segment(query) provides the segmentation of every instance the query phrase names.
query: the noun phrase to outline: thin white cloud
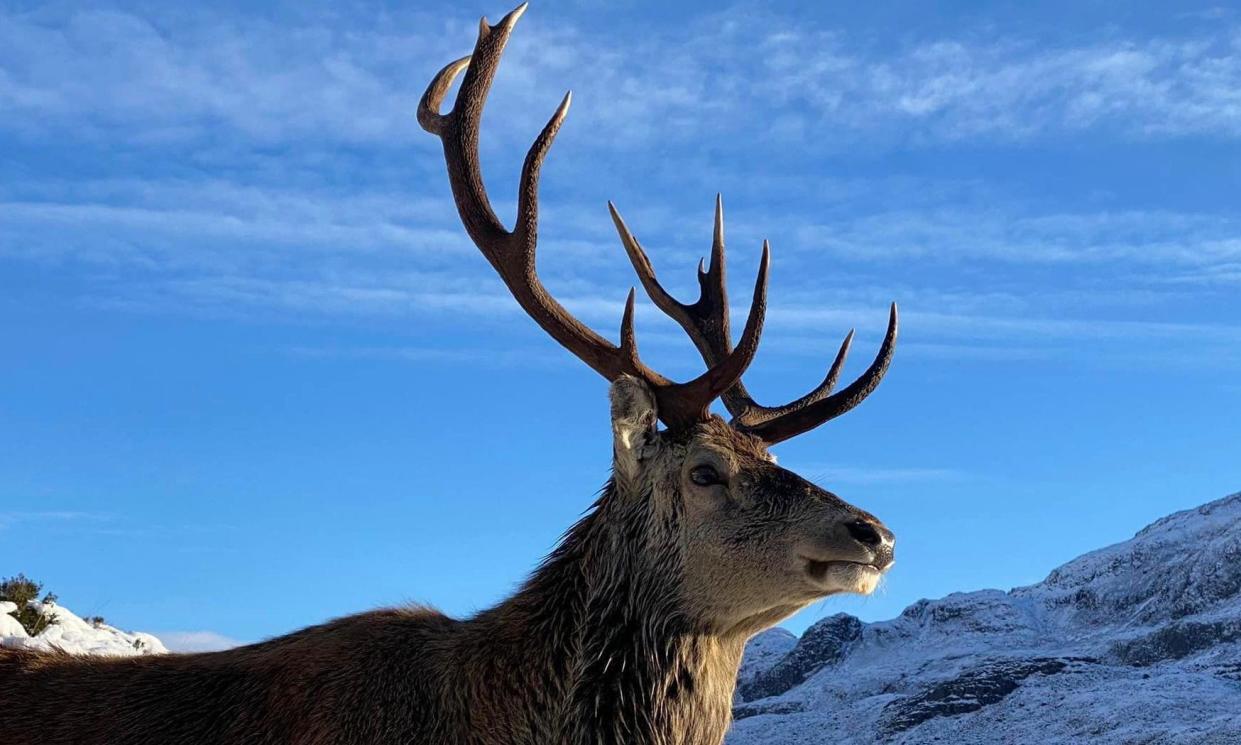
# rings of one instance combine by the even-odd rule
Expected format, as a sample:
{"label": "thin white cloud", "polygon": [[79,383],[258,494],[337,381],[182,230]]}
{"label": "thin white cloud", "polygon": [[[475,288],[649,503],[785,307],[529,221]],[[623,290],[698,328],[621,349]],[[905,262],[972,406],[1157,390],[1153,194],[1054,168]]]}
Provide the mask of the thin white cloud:
{"label": "thin white cloud", "polygon": [[864,466],[823,464],[791,465],[797,471],[818,482],[830,485],[834,483],[856,485],[870,485],[900,483],[952,482],[972,479],[973,475],[965,471],[947,468]]}
{"label": "thin white cloud", "polygon": [[1165,211],[1131,211],[1085,210],[1078,212],[1035,212],[1012,205],[996,204],[987,209],[940,206],[914,210],[872,212],[823,224],[807,222],[796,230],[797,244],[857,260],[878,261],[912,257],[946,263],[985,259],[1022,264],[1116,263],[1127,262],[1142,265],[1175,264],[1210,269],[1222,265],[1233,265],[1241,259],[1241,221],[1229,216]]}
{"label": "thin white cloud", "polygon": [[171,652],[188,653],[221,651],[244,645],[244,642],[213,631],[200,630],[198,631],[174,631],[152,632]]}
{"label": "thin white cloud", "polygon": [[570,355],[549,345],[538,349],[523,348],[467,347],[417,347],[303,346],[289,347],[285,351],[293,356],[311,359],[357,359],[406,362],[419,364],[430,363],[460,364],[464,362],[489,367],[533,367],[540,368],[572,366],[576,364]]}
{"label": "thin white cloud", "polygon": [[[579,90],[578,123],[608,147],[671,139],[692,139],[720,127],[772,135],[810,145],[838,140],[1010,140],[1100,129],[1138,138],[1241,135],[1241,34],[1234,25],[1191,37],[1100,38],[1049,49],[1018,36],[916,40],[892,50],[873,49],[797,18],[737,6],[678,25],[675,35],[621,30],[605,38],[548,14],[524,19],[494,97],[510,128],[494,136],[507,143],[537,128],[566,86]],[[316,140],[434,149],[412,124],[410,114],[424,82],[442,64],[468,50],[473,40],[473,20],[457,14],[446,20],[421,12],[353,19],[307,13],[281,23],[255,16],[225,17],[205,10],[169,17],[96,9],[1,13],[0,22],[0,109],[7,111],[4,126],[27,137],[68,136],[89,138],[121,129],[129,142],[155,144],[202,139],[222,124],[236,137],[262,144]]]}
{"label": "thin white cloud", "polygon": [[[1115,320],[946,313],[926,310],[908,310],[901,315],[905,326],[925,332],[980,339],[996,338],[1001,339],[1013,338],[1082,340],[1193,339],[1226,343],[1241,343],[1241,326],[1228,324],[1186,323],[1159,321]],[[786,308],[776,306],[769,313],[773,326],[823,328],[848,327],[849,322],[866,314],[873,316],[874,310],[827,308],[809,306]],[[883,328],[872,322],[866,326],[874,334]]]}
{"label": "thin white cloud", "polygon": [[[48,257],[67,246],[71,255],[111,269],[94,277],[88,303],[101,307],[246,318],[273,317],[360,319],[379,317],[434,317],[438,325],[522,320],[520,310],[456,227],[426,228],[424,232],[454,234],[445,253],[400,250],[398,240],[386,246],[359,239],[340,244],[312,237],[303,251],[299,208],[273,208],[256,232],[234,216],[228,188],[207,185],[200,218],[181,221],[182,211],[163,212],[163,203],[141,208],[161,217],[135,225],[92,207],[48,221],[39,232]],[[783,254],[777,267],[793,280],[772,294],[764,354],[827,357],[848,328],[858,328],[858,359],[883,330],[883,308],[892,298],[902,301],[906,354],[932,358],[1003,360],[1065,357],[1073,342],[1146,343],[1155,353],[1180,359],[1191,345],[1217,350],[1208,356],[1214,366],[1236,367],[1237,359],[1226,350],[1241,343],[1241,328],[1222,321],[1164,321],[1157,307],[1180,292],[1168,275],[1154,283],[1138,279],[1076,290],[1021,286],[1008,292],[937,289],[937,285],[902,287],[834,271],[826,284],[806,282],[796,252]],[[554,292],[575,313],[611,339],[620,315],[624,283],[633,281],[611,239],[595,252],[613,262],[596,270],[554,256],[540,263]],[[367,215],[383,223],[387,218],[381,209],[372,213],[346,200],[336,213],[332,200],[276,194],[264,197],[260,190],[254,201],[321,208],[315,221],[359,226],[353,237],[372,234]],[[1162,219],[1127,218],[1150,228],[1132,230],[1135,243],[1143,232],[1166,234],[1185,228],[1187,240],[1215,241],[1231,227],[1227,222],[1166,214]],[[1062,247],[1089,241],[1113,221],[1083,218],[1028,221],[1055,227],[1053,233],[1023,239]],[[640,338],[645,348],[679,350],[685,345],[677,330],[645,301],[639,308]],[[1216,267],[1191,253],[1179,273],[1183,283],[1223,277]],[[988,238],[985,225],[973,247],[989,246],[1002,255],[1001,261],[1019,264],[1026,253],[1006,248],[1003,230]],[[669,286],[686,298],[693,298],[691,271],[669,272]],[[1113,252],[1107,262],[1129,267],[1149,261],[1138,245],[1130,253]],[[18,242],[11,230],[0,243],[0,252],[34,250],[33,243]],[[946,252],[910,258],[933,263],[947,262]],[[229,224],[230,238],[205,226],[217,220]],[[176,198],[194,202],[195,190],[183,185]],[[899,220],[885,232],[899,247]],[[946,236],[922,239],[914,229],[915,239],[954,245]],[[382,198],[362,197],[360,204],[381,204]],[[1173,261],[1171,252],[1162,260],[1165,272]],[[744,306],[733,309],[738,319],[747,311]],[[445,224],[457,219],[448,209]],[[675,264],[661,254],[660,264]]]}
{"label": "thin white cloud", "polygon": [[345,193],[323,190],[268,187],[221,181],[131,180],[119,181],[82,181],[12,185],[9,189],[21,188],[26,197],[4,199],[0,191],[0,252],[35,258],[62,258],[68,256],[99,263],[131,262],[140,263],[160,262],[167,268],[194,262],[217,267],[229,252],[253,259],[256,245],[267,246],[288,254],[291,250],[348,255],[379,251],[433,251],[437,263],[450,256],[473,256],[474,250],[456,224],[450,198],[431,198],[405,193]]}
{"label": "thin white cloud", "polygon": [[[5,199],[0,187],[0,253],[32,259],[73,257],[90,263],[156,265],[169,269],[196,263],[217,270],[260,264],[284,270],[292,257],[335,255],[354,258],[365,255],[398,259],[409,267],[476,264],[476,251],[462,232],[450,199],[419,194],[263,186],[222,181],[186,182],[160,179],[11,185],[28,196]],[[740,238],[744,240],[756,225],[794,224],[791,243],[775,245],[782,263],[831,256],[870,264],[913,258],[946,265],[980,259],[1015,264],[1169,265],[1198,281],[1231,281],[1241,260],[1241,221],[1227,215],[1159,210],[1043,211],[996,197],[985,209],[947,201],[901,210],[874,211],[874,203],[891,201],[872,194],[872,201],[827,222],[790,204],[782,216],[748,214]],[[545,221],[559,232],[540,247],[541,256],[560,255],[562,262],[544,262],[541,272],[554,276],[571,261],[575,269],[620,266],[621,256],[600,205],[569,202],[548,205]],[[666,212],[635,219],[641,236],[705,232],[700,223],[678,212],[677,221],[699,227],[687,230]],[[657,264],[698,256],[702,249],[659,251]],[[683,272],[669,279],[678,284],[692,273]]]}
{"label": "thin white cloud", "polygon": [[[173,216],[166,221],[167,241],[154,241],[140,229],[128,233],[124,225],[110,225],[111,230],[87,231],[84,240],[108,231],[146,263],[149,273],[140,277],[122,271],[101,279],[91,303],[134,310],[252,316],[255,312],[313,318],[435,315],[439,322],[473,318],[521,320],[521,311],[471,248],[425,259],[418,253],[370,250],[363,261],[355,244],[339,247],[340,261],[309,260],[296,244],[272,246],[267,231],[253,238],[256,249],[242,250],[228,244],[195,249],[197,222],[181,223]],[[901,299],[907,339],[917,341],[910,351],[927,356],[966,355],[983,360],[1061,356],[1065,350],[1045,346],[1048,342],[1099,341],[1143,341],[1234,345],[1241,341],[1241,328],[1221,322],[1168,322],[1141,307],[1159,299],[1159,293],[1126,285],[1073,292],[1025,287],[1020,294],[867,284],[835,273],[828,285],[794,282],[772,297],[764,351],[788,354],[832,354],[839,335],[852,326],[860,329],[859,345],[882,332],[883,309],[889,299]],[[614,263],[607,272],[571,273],[579,268],[568,262],[543,261],[550,285],[568,308],[607,335],[612,335],[621,311],[622,283],[631,279],[618,251],[609,244]],[[669,346],[684,342],[649,303],[641,303],[639,313],[642,343]],[[1076,226],[1087,225],[1085,242],[1096,228],[1092,220],[1062,220],[1057,242],[1070,243]],[[694,296],[686,285],[692,272],[670,274],[669,285],[686,298]],[[1128,318],[1120,321],[1097,312],[1110,307],[1126,308]],[[784,256],[783,271],[797,274],[796,256]],[[321,219],[332,220],[331,203],[325,199]],[[108,245],[87,243],[84,250],[108,250]],[[652,326],[674,331],[670,337],[651,332]],[[330,241],[320,247],[330,255],[339,251]],[[124,265],[131,257],[120,253],[110,258]],[[733,314],[740,318],[746,308],[736,307]],[[66,231],[69,241],[77,240],[75,231]],[[1172,225],[1188,222],[1173,216]]]}
{"label": "thin white cloud", "polygon": [[[520,312],[463,235],[446,189],[434,139],[417,133],[410,114],[426,72],[468,48],[474,32],[467,18],[325,19],[309,13],[285,24],[203,10],[173,19],[112,11],[47,9],[28,13],[0,9],[0,126],[33,139],[98,138],[140,150],[193,142],[194,159],[226,139],[245,151],[236,179],[14,180],[0,186],[0,255],[50,263],[80,262],[90,305],[153,312],[348,318],[433,314],[443,319],[520,319]],[[847,131],[848,138],[907,136],[939,141],[978,137],[1021,139],[1101,128],[1128,136],[1237,135],[1241,32],[1214,29],[1194,38],[1105,39],[1052,48],[1017,39],[915,40],[881,52],[783,17],[737,6],[680,29],[676,39],[659,35],[605,40],[551,17],[527,18],[513,42],[491,110],[511,126],[487,129],[483,144],[508,146],[542,123],[535,101],[555,102],[560,85],[586,86],[577,125],[607,149],[734,128],[802,137],[812,132]],[[1011,359],[1061,355],[1060,342],[1145,340],[1228,345],[1238,342],[1238,328],[1219,322],[1163,321],[1159,305],[1203,286],[1213,291],[1241,282],[1241,225],[1234,216],[1165,210],[1043,208],[966,185],[904,179],[829,183],[824,189],[844,203],[826,219],[798,200],[778,200],[784,215],[743,214],[733,237],[752,239],[758,225],[792,224],[777,258],[766,350],[790,355],[832,353],[839,332],[858,326],[862,343],[879,335],[886,301],[901,299],[910,351],[921,355]],[[601,206],[560,194],[547,202],[539,273],[569,308],[611,337],[630,275]],[[672,290],[693,298],[691,261],[704,248],[710,210],[690,215],[676,201],[626,212],[641,235],[660,236],[652,251]],[[330,187],[340,141],[380,154],[390,146],[423,148],[408,176]],[[967,265],[973,274],[967,291],[941,280],[887,277],[897,263],[941,273]],[[639,309],[643,343],[671,347],[668,325],[646,303]],[[1074,268],[1050,283],[991,283],[1012,269]],[[776,193],[806,192],[807,174],[766,175]],[[299,156],[259,153],[254,147],[326,145]],[[688,162],[703,161],[712,179],[722,171],[682,140]],[[427,187],[423,164],[431,162],[435,188]],[[512,215],[512,202],[497,201],[497,213]],[[834,264],[827,280],[821,268],[825,255]]]}
{"label": "thin white cloud", "polygon": [[802,135],[823,127],[860,130],[868,126],[902,130],[916,139],[953,140],[980,138],[1019,139],[1102,128],[1141,138],[1206,134],[1233,138],[1241,134],[1241,98],[1237,93],[1241,76],[1241,44],[1235,28],[1191,38],[1110,39],[1048,49],[1015,36],[982,42],[963,39],[943,39],[915,43],[890,54],[859,54],[836,35],[802,27],[769,33],[758,57],[766,61],[781,110],[791,110],[788,103],[805,102],[809,115],[786,114],[779,126],[789,134]]}
{"label": "thin white cloud", "polygon": [[36,510],[32,511],[10,511],[0,512],[0,531],[20,523],[97,523],[110,521],[113,516],[95,512],[68,510]]}

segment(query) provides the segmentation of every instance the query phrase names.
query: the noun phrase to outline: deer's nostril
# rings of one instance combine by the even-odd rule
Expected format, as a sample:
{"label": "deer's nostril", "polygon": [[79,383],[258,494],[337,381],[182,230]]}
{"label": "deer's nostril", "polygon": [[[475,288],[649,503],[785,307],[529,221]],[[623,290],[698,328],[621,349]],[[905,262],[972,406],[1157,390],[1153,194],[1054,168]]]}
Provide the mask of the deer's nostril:
{"label": "deer's nostril", "polygon": [[875,546],[881,544],[883,539],[879,531],[873,523],[860,519],[847,523],[846,527],[849,533],[854,539],[867,546]]}

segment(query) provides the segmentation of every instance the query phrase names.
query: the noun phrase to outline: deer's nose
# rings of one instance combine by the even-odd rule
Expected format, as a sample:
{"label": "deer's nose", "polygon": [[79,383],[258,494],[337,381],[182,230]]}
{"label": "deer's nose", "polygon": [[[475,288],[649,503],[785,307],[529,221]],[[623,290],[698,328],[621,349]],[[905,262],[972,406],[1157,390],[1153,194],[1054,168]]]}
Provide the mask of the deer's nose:
{"label": "deer's nose", "polygon": [[866,546],[876,548],[882,545],[893,543],[894,537],[886,528],[871,521],[863,519],[857,519],[846,524],[846,528],[851,537]]}

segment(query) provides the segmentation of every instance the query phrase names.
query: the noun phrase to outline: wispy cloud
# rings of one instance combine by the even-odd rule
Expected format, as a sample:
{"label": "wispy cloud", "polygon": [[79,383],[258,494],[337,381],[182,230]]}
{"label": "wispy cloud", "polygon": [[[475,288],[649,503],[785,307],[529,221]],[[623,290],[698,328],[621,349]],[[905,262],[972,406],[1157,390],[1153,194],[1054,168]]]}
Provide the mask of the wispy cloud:
{"label": "wispy cloud", "polygon": [[200,630],[198,631],[174,631],[152,632],[170,651],[184,653],[210,652],[225,650],[240,646],[246,643],[214,631]]}
{"label": "wispy cloud", "polygon": [[886,58],[861,58],[832,35],[788,31],[768,37],[768,61],[785,99],[803,99],[819,119],[791,117],[784,126],[790,131],[841,122],[856,130],[873,123],[888,128],[913,126],[917,137],[946,140],[984,137],[1024,139],[1057,132],[1108,129],[1139,138],[1207,134],[1231,137],[1241,134],[1237,89],[1241,78],[1241,48],[1233,34],[1187,40],[1161,38],[1109,40],[1050,50],[1018,38],[982,43],[951,39],[919,43]]}
{"label": "wispy cloud", "polygon": [[15,116],[7,123],[30,135],[33,122],[41,117],[54,126],[74,122],[87,125],[78,135],[88,138],[116,128],[132,129],[132,141],[150,144],[207,136],[217,122],[254,141],[270,143],[315,135],[339,141],[409,140],[408,110],[413,89],[397,83],[394,68],[381,78],[379,71],[394,63],[409,69],[417,66],[411,56],[444,46],[429,29],[419,39],[371,30],[360,37],[336,31],[323,20],[285,27],[259,18],[228,19],[200,11],[165,25],[156,18],[108,9],[74,9],[62,14],[47,8],[40,13],[6,13],[0,20],[0,48],[4,49],[0,101]]}
{"label": "wispy cloud", "polygon": [[190,523],[149,523],[142,517],[129,514],[111,513],[71,510],[0,511],[0,531],[20,526],[43,531],[54,529],[58,532],[104,536],[128,537],[183,536],[235,530],[236,526],[222,523],[197,521]]}
{"label": "wispy cloud", "polygon": [[[167,15],[60,6],[27,12],[0,9],[0,130],[32,142],[105,143],[139,154],[177,153],[184,168],[117,177],[49,176],[0,182],[0,257],[70,267],[84,276],[80,301],[93,307],[208,316],[359,319],[434,315],[438,324],[522,317],[460,229],[433,138],[418,133],[410,115],[425,77],[471,44],[474,24],[459,15],[335,16],[309,10],[283,22],[205,10]],[[1107,34],[1053,47],[1013,35],[961,33],[952,38],[909,38],[888,49],[770,12],[735,5],[664,35],[620,28],[606,39],[550,14],[523,20],[493,94],[484,146],[502,174],[543,116],[536,102],[555,102],[563,85],[578,89],[575,153],[562,167],[582,173],[599,171],[598,151],[675,141],[685,160],[652,164],[652,172],[703,163],[700,181],[750,179],[749,169],[721,169],[738,131],[757,155],[866,140],[869,145],[1031,140],[1096,130],[1123,138],[1236,137],[1241,119],[1241,31],[1229,26],[1185,38]],[[1166,319],[1163,309],[1189,292],[1226,293],[1241,283],[1241,224],[1235,215],[1160,208],[1044,205],[984,185],[908,177],[836,179],[793,168],[754,177],[775,195],[768,204],[742,209],[732,236],[756,246],[760,226],[790,226],[777,242],[767,352],[830,355],[839,333],[852,326],[871,339],[882,330],[882,306],[898,298],[913,354],[1024,360],[1064,354],[1063,345],[1081,341],[1237,344],[1239,329],[1225,320]],[[601,205],[569,189],[546,199],[539,272],[564,304],[601,330],[614,331],[624,290],[633,281]],[[693,297],[692,259],[703,253],[710,211],[689,212],[676,196],[629,214],[661,269],[675,292]],[[468,355],[470,351],[369,349],[344,353],[429,360]],[[652,308],[641,306],[642,341],[657,347],[670,341]],[[416,156],[394,166],[393,147]],[[511,216],[511,196],[496,211]],[[837,202],[825,215],[821,196]]]}
{"label": "wispy cloud", "polygon": [[[0,187],[0,195],[20,189],[23,194],[0,201],[0,223],[5,229],[0,251],[30,258],[76,258],[87,262],[159,265],[168,270],[196,264],[209,268],[271,262],[274,250],[287,260],[290,251],[355,255],[379,251],[434,252],[428,261],[441,262],[474,249],[448,219],[454,215],[450,198],[431,198],[409,193],[383,193],[267,186],[217,180],[128,179],[124,180],[16,183]],[[98,235],[113,236],[112,240],[99,240]]]}
{"label": "wispy cloud", "polygon": [[467,363],[482,364],[488,367],[561,367],[575,364],[570,356],[558,349],[554,349],[549,346],[538,350],[528,348],[504,349],[481,347],[352,347],[344,346],[290,347],[284,351],[294,356],[311,359],[351,359],[393,361],[415,363],[447,363],[452,364]]}
{"label": "wispy cloud", "polygon": [[[524,21],[495,101],[521,132],[539,124],[538,100],[553,105],[559,88],[581,90],[583,125],[612,144],[688,138],[710,127],[756,128],[809,144],[835,138],[959,140],[975,138],[1024,139],[1062,132],[1104,129],[1142,138],[1206,135],[1234,138],[1241,134],[1241,34],[1229,24],[1207,36],[1087,39],[1051,49],[1021,37],[914,39],[895,49],[880,49],[780,14],[737,6],[678,25],[676,36],[620,27],[606,38],[550,15]],[[467,50],[473,35],[472,18],[400,11],[362,20],[306,10],[293,22],[279,23],[259,16],[223,17],[206,10],[163,16],[100,9],[3,13],[0,23],[0,103],[7,112],[5,127],[34,138],[51,128],[88,138],[119,127],[130,131],[130,142],[156,143],[208,138],[221,123],[237,136],[268,144],[311,138],[337,142],[432,147],[409,123],[423,81],[440,65]]]}
{"label": "wispy cloud", "polygon": [[105,523],[112,520],[113,516],[105,514],[93,512],[66,510],[38,510],[34,511],[10,511],[0,512],[0,531],[15,525],[25,523]]}
{"label": "wispy cloud", "polygon": [[898,484],[913,483],[962,481],[976,478],[973,474],[955,469],[912,467],[876,467],[822,464],[816,465],[795,465],[798,471],[818,482],[826,484],[838,483],[855,485]]}
{"label": "wispy cloud", "polygon": [[928,257],[940,262],[961,262],[980,258],[1026,264],[1061,264],[1072,263],[1157,265],[1171,263],[1210,271],[1241,262],[1241,222],[1233,216],[1155,211],[1110,211],[1046,212],[995,203],[986,209],[935,207],[930,209],[874,212],[824,225],[806,224],[797,230],[798,245],[814,247],[859,260],[884,261],[900,257]]}
{"label": "wispy cloud", "polygon": [[[273,261],[272,250],[287,258],[290,250],[351,256],[398,252],[403,261],[442,266],[476,254],[459,228],[450,198],[403,192],[375,192],[265,186],[216,180],[194,181],[155,179],[12,184],[0,191],[0,224],[6,229],[0,251],[23,256],[73,256],[88,261],[178,264],[197,262],[209,267],[244,260],[254,264]],[[1241,263],[1241,222],[1233,216],[1166,211],[1103,211],[1050,212],[993,198],[986,208],[971,208],[947,201],[914,209],[876,211],[872,202],[825,223],[791,205],[780,215],[747,216],[749,224],[796,224],[792,244],[777,246],[783,256],[811,250],[857,261],[878,261],[914,257],[945,263],[978,259],[1037,264],[1088,263],[1178,264],[1196,272],[1234,272]],[[573,251],[575,261],[620,253],[598,250],[595,241],[614,243],[600,205],[569,202],[552,207],[556,227],[585,234],[590,251],[562,241],[548,248]],[[655,221],[648,215],[634,225],[646,236],[669,228],[666,215]],[[83,240],[79,234],[124,236],[124,240]],[[25,195],[3,199],[3,192],[19,190]],[[897,195],[879,194],[886,201]]]}

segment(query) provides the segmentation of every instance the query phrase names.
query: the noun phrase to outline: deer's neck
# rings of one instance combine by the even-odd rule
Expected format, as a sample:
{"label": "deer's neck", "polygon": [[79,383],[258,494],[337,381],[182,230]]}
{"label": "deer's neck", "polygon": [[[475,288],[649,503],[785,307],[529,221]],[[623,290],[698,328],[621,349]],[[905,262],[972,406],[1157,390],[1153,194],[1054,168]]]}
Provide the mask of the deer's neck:
{"label": "deer's neck", "polygon": [[[521,645],[520,679],[530,682],[524,693],[534,699],[526,707],[533,719],[532,731],[564,743],[650,743],[654,745],[719,745],[728,726],[735,680],[745,638],[715,634],[696,627],[677,610],[677,580],[680,557],[654,547],[675,545],[650,531],[649,501],[620,502],[610,486],[591,514],[578,524],[516,596],[478,619],[496,643]],[[676,515],[660,515],[657,520],[669,531],[675,528]]]}

